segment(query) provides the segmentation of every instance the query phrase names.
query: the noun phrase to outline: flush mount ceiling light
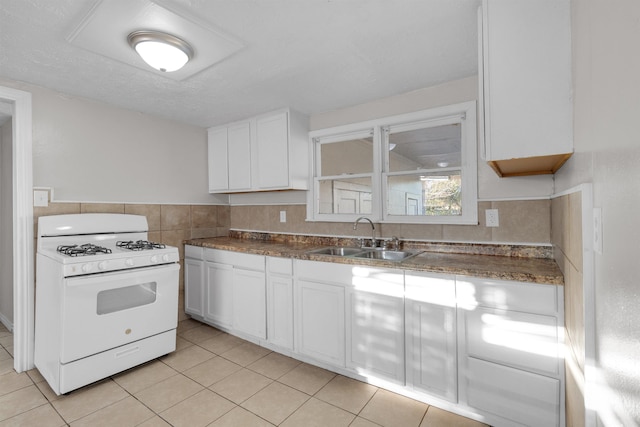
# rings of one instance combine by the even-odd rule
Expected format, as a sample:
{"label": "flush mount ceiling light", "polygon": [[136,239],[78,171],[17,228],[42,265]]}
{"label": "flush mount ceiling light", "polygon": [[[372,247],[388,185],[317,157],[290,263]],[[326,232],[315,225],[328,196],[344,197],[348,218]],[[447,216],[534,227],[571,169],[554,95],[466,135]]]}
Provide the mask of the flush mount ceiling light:
{"label": "flush mount ceiling light", "polygon": [[194,52],[191,46],[183,40],[175,36],[168,34],[156,31],[141,30],[130,33],[127,38],[129,45],[136,50],[136,51],[146,63],[157,70],[164,72],[172,72],[180,69],[193,57]]}
{"label": "flush mount ceiling light", "polygon": [[[73,29],[66,38],[71,45],[99,55],[108,60],[114,60],[170,80],[183,81],[227,59],[245,47],[244,43],[199,16],[192,15],[183,10],[178,13],[173,8],[169,9],[159,4],[180,3],[166,0],[94,0],[95,6],[86,15],[80,16]],[[185,66],[169,73],[170,68],[162,64],[152,67],[145,62],[129,44],[127,38],[131,42],[137,42],[136,33],[143,32],[137,30],[143,30],[170,34],[175,36],[169,37],[177,44],[183,58],[191,56]],[[153,38],[167,41],[167,34],[162,34]],[[159,67],[168,71],[158,71]]]}

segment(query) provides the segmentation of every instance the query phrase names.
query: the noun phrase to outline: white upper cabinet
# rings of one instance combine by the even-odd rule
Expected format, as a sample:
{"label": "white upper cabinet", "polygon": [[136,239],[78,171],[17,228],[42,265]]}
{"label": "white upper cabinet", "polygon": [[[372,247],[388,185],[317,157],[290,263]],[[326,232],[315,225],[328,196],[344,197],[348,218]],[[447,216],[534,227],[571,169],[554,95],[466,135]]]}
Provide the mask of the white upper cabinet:
{"label": "white upper cabinet", "polygon": [[480,65],[479,69],[480,107],[484,109],[480,122],[481,134],[484,138],[484,157],[500,176],[552,174],[569,158],[573,151],[572,116],[571,47],[570,0],[483,0],[480,23]]}
{"label": "white upper cabinet", "polygon": [[228,134],[226,126],[221,128],[212,128],[208,130],[208,168],[209,190],[211,193],[229,190],[228,169],[227,159],[228,155],[227,146],[227,136]]}
{"label": "white upper cabinet", "polygon": [[227,193],[295,189],[304,190],[308,189],[308,117],[287,109],[251,118],[240,122],[208,129],[209,189],[210,193]]}
{"label": "white upper cabinet", "polygon": [[229,126],[227,130],[228,175],[228,189],[234,191],[243,191],[250,190],[252,182],[251,171],[251,129],[250,122],[242,122]]}

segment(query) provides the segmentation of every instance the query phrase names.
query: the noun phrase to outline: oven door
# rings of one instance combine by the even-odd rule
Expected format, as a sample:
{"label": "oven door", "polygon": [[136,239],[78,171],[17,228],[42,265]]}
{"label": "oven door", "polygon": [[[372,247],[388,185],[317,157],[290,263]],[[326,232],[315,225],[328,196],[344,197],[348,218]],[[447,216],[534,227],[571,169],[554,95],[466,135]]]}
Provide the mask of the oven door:
{"label": "oven door", "polygon": [[177,326],[179,272],[179,263],[159,266],[64,279],[62,305],[62,342],[60,358],[61,363],[66,363],[173,329]]}

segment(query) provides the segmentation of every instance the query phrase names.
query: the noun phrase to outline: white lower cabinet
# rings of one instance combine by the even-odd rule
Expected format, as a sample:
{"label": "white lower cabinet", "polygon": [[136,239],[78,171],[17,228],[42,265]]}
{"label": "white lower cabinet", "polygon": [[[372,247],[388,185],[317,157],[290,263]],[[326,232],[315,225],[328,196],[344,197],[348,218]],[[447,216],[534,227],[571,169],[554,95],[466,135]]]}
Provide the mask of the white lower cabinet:
{"label": "white lower cabinet", "polygon": [[425,392],[453,402],[457,402],[457,350],[455,277],[435,274],[407,271],[405,275],[405,316],[407,366],[407,386],[417,391]]}
{"label": "white lower cabinet", "polygon": [[232,286],[233,276],[233,266],[225,264],[216,263],[208,261],[205,265],[206,289],[205,291],[206,299],[204,318],[208,321],[217,326],[228,328],[232,326],[233,292]]}
{"label": "white lower cabinet", "polygon": [[305,280],[298,280],[296,286],[297,299],[296,304],[296,314],[298,331],[297,336],[297,351],[302,354],[338,367],[344,367],[345,359],[344,298],[344,286],[313,282]]}
{"label": "white lower cabinet", "polygon": [[495,426],[564,426],[564,367],[561,350],[564,311],[563,290],[561,286],[476,278],[387,268],[262,256],[221,250],[186,246],[185,251],[185,311],[198,319],[305,361],[378,384],[387,384],[395,390],[455,412],[457,407],[464,414]]}
{"label": "white lower cabinet", "polygon": [[347,287],[346,322],[346,367],[361,375],[377,378],[403,385],[405,381],[404,324],[404,274],[402,270],[394,270],[354,267],[350,278],[351,286]]}
{"label": "white lower cabinet", "polygon": [[351,266],[339,264],[309,261],[295,260],[296,276],[294,283],[294,294],[295,298],[294,309],[296,322],[295,345],[295,350],[301,354],[337,367],[345,367],[345,282],[350,274]]}
{"label": "white lower cabinet", "polygon": [[255,271],[234,267],[233,272],[232,288],[233,296],[233,329],[250,335],[257,338],[266,339],[266,288],[265,275],[264,271]]}
{"label": "white lower cabinet", "polygon": [[185,305],[185,313],[191,315],[202,317],[204,312],[204,301],[205,275],[203,253],[203,248],[187,245],[185,247],[184,273]]}
{"label": "white lower cabinet", "polygon": [[204,320],[214,325],[259,339],[266,339],[266,297],[265,256],[211,249],[204,249],[205,265],[205,280],[206,278]]}
{"label": "white lower cabinet", "polygon": [[458,277],[457,281],[459,353],[459,378],[460,400],[471,408],[498,417],[490,422],[495,425],[564,426],[564,365],[561,358],[561,331],[563,327],[563,298],[562,287],[550,285]]}
{"label": "white lower cabinet", "polygon": [[294,335],[293,300],[293,293],[292,260],[287,258],[267,257],[267,338],[268,342],[289,351],[293,350]]}

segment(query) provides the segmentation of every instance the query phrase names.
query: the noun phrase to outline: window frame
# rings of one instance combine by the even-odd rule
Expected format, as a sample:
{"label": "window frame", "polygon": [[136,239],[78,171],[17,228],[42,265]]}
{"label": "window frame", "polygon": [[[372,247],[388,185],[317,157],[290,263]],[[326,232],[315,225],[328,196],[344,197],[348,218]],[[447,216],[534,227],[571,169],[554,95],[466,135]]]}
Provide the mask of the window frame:
{"label": "window frame", "polygon": [[[356,123],[313,131],[309,133],[310,155],[310,189],[307,193],[307,221],[346,222],[354,222],[358,217],[365,216],[378,223],[417,224],[450,224],[469,225],[478,224],[477,197],[477,140],[476,101],[461,103]],[[389,172],[388,138],[383,134],[389,130],[399,130],[420,129],[424,124],[428,127],[455,123],[461,123],[461,158],[462,216],[388,215],[388,177],[410,174],[411,171]],[[320,148],[322,144],[348,140],[366,132],[373,132],[372,199],[372,214],[320,214],[320,198],[319,181],[344,176],[318,177],[321,169]],[[354,174],[346,176],[353,178],[368,174]],[[440,170],[458,170],[457,166]]]}

